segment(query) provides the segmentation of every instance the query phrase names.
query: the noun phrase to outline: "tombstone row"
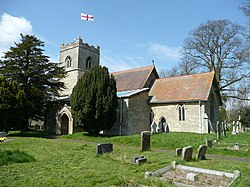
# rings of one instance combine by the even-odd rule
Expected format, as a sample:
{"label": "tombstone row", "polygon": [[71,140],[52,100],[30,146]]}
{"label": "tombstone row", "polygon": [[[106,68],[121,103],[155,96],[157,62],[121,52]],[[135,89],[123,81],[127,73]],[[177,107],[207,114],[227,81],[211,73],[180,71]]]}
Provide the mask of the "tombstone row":
{"label": "tombstone row", "polygon": [[[186,146],[188,147],[181,148],[177,148],[176,151],[176,156],[182,156],[182,159],[186,161],[188,161],[192,160],[193,151],[193,147],[191,146]],[[205,145],[200,145],[197,151],[196,158],[197,159],[205,160],[206,158],[205,153],[206,155],[207,146]]]}

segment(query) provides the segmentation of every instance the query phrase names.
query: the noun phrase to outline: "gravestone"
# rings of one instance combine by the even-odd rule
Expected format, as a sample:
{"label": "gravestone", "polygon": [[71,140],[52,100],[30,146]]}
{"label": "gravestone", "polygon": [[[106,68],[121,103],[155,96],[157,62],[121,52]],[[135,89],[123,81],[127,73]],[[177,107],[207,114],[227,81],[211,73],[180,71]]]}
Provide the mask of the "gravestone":
{"label": "gravestone", "polygon": [[182,148],[177,148],[176,151],[176,156],[181,156],[182,154]]}
{"label": "gravestone", "polygon": [[109,153],[113,151],[113,144],[109,143],[105,143],[101,144],[98,144],[96,148],[96,155],[104,154],[105,153]]}
{"label": "gravestone", "polygon": [[157,126],[155,122],[154,120],[151,124],[151,134],[153,134],[157,133],[157,128],[156,130]]}
{"label": "gravestone", "polygon": [[189,147],[184,147],[182,150],[182,159],[186,161],[190,161],[192,158],[193,149],[192,146],[187,146]]}
{"label": "gravestone", "polygon": [[187,180],[195,182],[198,180],[198,175],[194,173],[187,173],[186,178]]}
{"label": "gravestone", "polygon": [[206,145],[208,148],[212,148],[212,140],[206,140]]}
{"label": "gravestone", "polygon": [[150,131],[144,131],[142,132],[141,133],[141,150],[144,151],[151,149],[150,148],[150,138],[151,136]]}
{"label": "gravestone", "polygon": [[147,162],[147,158],[146,158],[143,156],[139,156],[132,158],[132,161],[131,159],[132,163],[137,164],[141,164]]}
{"label": "gravestone", "polygon": [[221,125],[219,121],[217,121],[217,140],[220,140],[221,136]]}
{"label": "gravestone", "polygon": [[206,159],[205,154],[206,154],[207,146],[205,145],[200,145],[197,151],[196,158],[197,159],[205,160]]}
{"label": "gravestone", "polygon": [[236,134],[236,128],[235,121],[233,121],[232,126],[232,134]]}
{"label": "gravestone", "polygon": [[234,150],[240,150],[240,147],[238,143],[236,143],[234,147]]}
{"label": "gravestone", "polygon": [[169,131],[169,127],[167,123],[164,123],[165,126],[163,127],[166,129],[164,129],[167,134]]}
{"label": "gravestone", "polygon": [[6,132],[0,132],[0,137],[6,137]]}
{"label": "gravestone", "polygon": [[237,121],[236,124],[235,134],[239,134],[239,121]]}

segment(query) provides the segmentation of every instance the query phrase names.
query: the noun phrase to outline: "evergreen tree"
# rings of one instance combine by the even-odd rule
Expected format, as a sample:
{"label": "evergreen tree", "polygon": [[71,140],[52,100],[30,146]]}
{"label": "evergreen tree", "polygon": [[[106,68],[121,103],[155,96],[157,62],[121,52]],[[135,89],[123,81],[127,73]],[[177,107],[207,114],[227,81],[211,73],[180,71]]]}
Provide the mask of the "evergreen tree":
{"label": "evergreen tree", "polygon": [[23,108],[24,113],[23,117],[25,121],[23,127],[25,131],[27,127],[29,119],[43,119],[46,103],[54,97],[59,95],[59,90],[64,88],[64,83],[59,80],[65,76],[65,72],[63,67],[59,67],[58,64],[49,61],[49,57],[43,54],[44,50],[42,47],[44,47],[44,43],[38,39],[33,35],[21,35],[21,43],[15,43],[15,47],[10,47],[9,51],[5,53],[3,61],[0,62],[0,73],[4,76],[9,80],[16,81],[18,84],[24,91],[28,101],[29,101],[24,109]]}
{"label": "evergreen tree", "polygon": [[95,66],[90,72],[86,72],[77,83],[73,90],[71,97],[71,104],[73,117],[75,125],[81,127],[85,130],[91,134],[98,134],[102,130],[110,129],[113,125],[116,120],[116,110],[118,103],[117,104],[116,87],[116,83],[114,77],[110,75],[106,67]]}
{"label": "evergreen tree", "polygon": [[7,81],[4,77],[0,77],[0,96],[1,94],[0,101],[0,131],[7,131],[11,129],[12,128],[16,129],[20,129],[23,121],[23,109],[27,103],[28,102],[26,96],[24,92],[24,90],[20,89],[20,88],[16,82],[12,81]]}

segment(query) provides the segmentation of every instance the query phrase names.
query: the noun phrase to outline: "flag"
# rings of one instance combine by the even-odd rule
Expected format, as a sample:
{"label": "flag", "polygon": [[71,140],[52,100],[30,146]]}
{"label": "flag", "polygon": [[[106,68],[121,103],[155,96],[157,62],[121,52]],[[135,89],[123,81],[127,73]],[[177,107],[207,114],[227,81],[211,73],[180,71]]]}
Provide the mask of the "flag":
{"label": "flag", "polygon": [[81,20],[92,21],[94,21],[94,16],[92,15],[81,13]]}

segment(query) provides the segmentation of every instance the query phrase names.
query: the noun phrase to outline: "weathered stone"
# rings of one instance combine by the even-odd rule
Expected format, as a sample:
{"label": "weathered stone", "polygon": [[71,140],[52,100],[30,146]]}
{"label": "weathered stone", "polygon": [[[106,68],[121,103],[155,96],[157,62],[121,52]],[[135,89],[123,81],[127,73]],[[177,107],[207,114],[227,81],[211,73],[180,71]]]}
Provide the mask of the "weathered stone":
{"label": "weathered stone", "polygon": [[205,145],[200,145],[197,151],[196,158],[197,159],[205,160],[206,159],[205,154],[206,154],[207,146]]}
{"label": "weathered stone", "polygon": [[186,175],[186,179],[190,181],[193,181],[194,182],[198,180],[198,175],[194,173],[189,173]]}
{"label": "weathered stone", "polygon": [[113,151],[113,144],[109,143],[106,143],[102,144],[98,144],[96,148],[96,154],[98,155],[106,153],[109,153]]}
{"label": "weathered stone", "polygon": [[217,140],[220,140],[221,138],[221,124],[218,120],[217,122]]}
{"label": "weathered stone", "polygon": [[182,148],[177,148],[176,151],[176,156],[181,156],[182,154]]}
{"label": "weathered stone", "polygon": [[233,121],[232,126],[232,134],[236,134],[236,128],[235,121]]}
{"label": "weathered stone", "polygon": [[137,160],[142,158],[146,158],[143,156],[135,156],[137,157],[133,157],[131,160],[132,163],[136,163]]}
{"label": "weathered stone", "polygon": [[212,148],[212,140],[206,140],[206,145],[208,148]]}
{"label": "weathered stone", "polygon": [[192,146],[187,146],[189,147],[184,147],[182,151],[182,159],[186,161],[190,161],[192,158],[193,149]]}
{"label": "weathered stone", "polygon": [[169,133],[169,127],[167,123],[164,123],[164,131],[167,133]]}
{"label": "weathered stone", "polygon": [[0,132],[0,137],[6,137],[6,132]]}
{"label": "weathered stone", "polygon": [[234,147],[234,150],[240,150],[240,147],[238,143],[236,143]]}
{"label": "weathered stone", "polygon": [[154,120],[151,125],[151,134],[153,134],[157,133],[157,128],[156,130],[157,127],[157,125]]}
{"label": "weathered stone", "polygon": [[144,131],[142,132],[141,133],[141,150],[144,151],[151,149],[150,148],[150,140],[151,136],[150,131]]}
{"label": "weathered stone", "polygon": [[136,160],[136,164],[141,164],[147,162],[147,158],[139,158]]}

